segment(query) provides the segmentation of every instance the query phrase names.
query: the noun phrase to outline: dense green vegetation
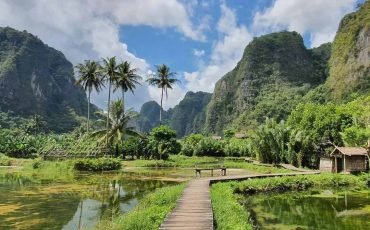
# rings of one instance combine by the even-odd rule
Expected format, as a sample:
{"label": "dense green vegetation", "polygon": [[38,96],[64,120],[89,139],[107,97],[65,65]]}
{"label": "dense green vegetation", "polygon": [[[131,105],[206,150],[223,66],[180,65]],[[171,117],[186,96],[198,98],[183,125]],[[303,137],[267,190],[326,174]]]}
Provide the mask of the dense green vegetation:
{"label": "dense green vegetation", "polygon": [[358,176],[334,174],[322,174],[318,175],[308,175],[285,177],[279,177],[259,179],[247,180],[240,182],[219,183],[212,185],[211,196],[217,229],[253,229],[253,223],[249,222],[250,216],[239,200],[238,195],[272,192],[298,191],[313,188],[325,188],[346,187],[351,186],[351,189],[360,188],[364,188],[367,176],[360,177]]}
{"label": "dense green vegetation", "polygon": [[121,169],[122,165],[120,161],[116,159],[106,158],[100,158],[98,159],[80,159],[75,161],[74,164],[74,169],[81,171],[103,171],[116,170]]}
{"label": "dense green vegetation", "polygon": [[300,104],[295,108],[289,116],[287,122],[282,121],[278,123],[273,119],[267,119],[264,124],[258,127],[251,136],[251,146],[255,155],[261,162],[272,163],[289,163],[298,166],[306,166],[316,168],[318,165],[319,156],[330,153],[331,148],[324,148],[333,144],[340,146],[346,145],[367,147],[367,142],[370,138],[370,125],[369,121],[370,113],[370,96],[366,97],[361,97],[349,103],[338,105],[330,103],[326,104],[316,104],[312,103]]}
{"label": "dense green vegetation", "polygon": [[140,202],[135,208],[134,210],[126,214],[113,219],[113,221],[105,221],[100,223],[97,229],[105,229],[103,230],[112,229],[116,229],[139,230],[146,229],[151,230],[158,229],[160,225],[163,221],[168,213],[174,208],[177,200],[181,194],[186,184],[184,184],[158,189],[154,192],[148,195],[143,199]]}

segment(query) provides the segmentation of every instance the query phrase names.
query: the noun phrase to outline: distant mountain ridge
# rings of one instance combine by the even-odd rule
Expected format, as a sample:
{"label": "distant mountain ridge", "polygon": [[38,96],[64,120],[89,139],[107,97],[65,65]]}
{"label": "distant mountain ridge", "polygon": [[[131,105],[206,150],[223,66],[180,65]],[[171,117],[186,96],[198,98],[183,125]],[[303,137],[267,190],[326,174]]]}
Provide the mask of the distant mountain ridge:
{"label": "distant mountain ridge", "polygon": [[[370,1],[366,1],[357,11],[347,15],[342,19],[333,43],[327,43],[312,49],[307,49],[304,45],[302,37],[298,33],[285,31],[269,34],[255,38],[246,47],[241,59],[233,70],[226,74],[217,82],[213,93],[195,92],[188,92],[180,103],[173,108],[163,112],[163,124],[167,124],[176,130],[178,138],[191,133],[222,134],[224,129],[232,128],[242,131],[247,131],[255,128],[267,118],[285,119],[297,104],[303,102],[325,103],[327,102],[342,103],[370,93]],[[85,93],[81,87],[75,85],[72,65],[62,53],[44,44],[41,40],[25,31],[21,32],[8,27],[0,28],[0,114],[7,113],[6,117],[13,116],[28,117],[38,113],[43,116],[51,130],[57,132],[65,132],[71,130],[80,124],[87,112],[87,102]],[[159,124],[159,116],[160,106],[154,100],[143,104],[139,118],[133,122],[140,132],[147,132]]]}
{"label": "distant mountain ridge", "polygon": [[[325,103],[329,102],[340,103],[351,100],[361,95],[368,95],[370,91],[370,1],[366,1],[356,12],[348,14],[342,19],[333,43],[327,43],[312,49],[307,49],[304,45],[301,35],[295,32],[280,32],[269,34],[256,38],[246,46],[243,56],[234,69],[222,77],[217,83],[209,103],[202,108],[201,122],[196,122],[195,116],[187,119],[179,119],[181,122],[171,120],[174,114],[170,115],[167,122],[180,131],[180,135],[190,133],[182,131],[185,126],[192,126],[191,132],[202,132],[208,134],[217,134],[222,135],[223,130],[230,128],[245,131],[256,128],[259,124],[263,123],[266,117],[274,118],[278,120],[286,119],[294,107],[302,102]],[[186,116],[191,110],[182,109],[182,116]],[[180,129],[176,126],[182,122],[186,122],[186,125],[182,124]],[[200,97],[197,102],[201,104]]]}
{"label": "distant mountain ridge", "polygon": [[0,112],[12,112],[17,115],[24,117],[28,117],[37,114],[41,115],[47,122],[50,129],[56,132],[63,132],[71,130],[80,124],[80,117],[85,116],[87,111],[87,102],[85,93],[82,88],[75,85],[75,79],[73,76],[73,66],[65,57],[62,53],[48,46],[35,36],[25,31],[21,32],[11,28],[10,27],[0,28]]}
{"label": "distant mountain ridge", "polygon": [[[205,115],[206,107],[209,102],[211,98],[211,94],[203,92],[195,92],[188,91],[181,102],[173,108],[162,112],[163,120],[163,124],[166,124],[172,127],[177,132],[178,138],[192,133],[197,133],[202,132],[203,125],[205,121]],[[143,104],[141,108],[138,120],[135,122],[138,130],[142,132],[149,132],[153,128],[159,124],[159,117],[160,105],[154,101],[150,101]]]}
{"label": "distant mountain ridge", "polygon": [[266,35],[256,38],[251,42],[246,47],[242,58],[234,69],[221,78],[216,84],[212,98],[207,108],[206,123],[204,128],[206,132],[221,134],[225,128],[234,127],[238,129],[243,127],[245,129],[254,128],[259,124],[264,121],[265,117],[274,117],[278,119],[285,119],[292,109],[299,103],[301,98],[311,89],[324,82],[327,76],[326,64],[330,55],[330,44],[325,44],[318,48],[312,50],[306,49],[303,42],[303,38],[296,32],[279,32]]}

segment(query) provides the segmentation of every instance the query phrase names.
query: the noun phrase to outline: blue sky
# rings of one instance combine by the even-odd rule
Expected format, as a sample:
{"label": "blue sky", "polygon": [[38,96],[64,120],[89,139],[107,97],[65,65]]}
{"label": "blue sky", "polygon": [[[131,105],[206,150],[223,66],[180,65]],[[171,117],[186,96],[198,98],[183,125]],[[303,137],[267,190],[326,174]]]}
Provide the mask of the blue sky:
{"label": "blue sky", "polygon": [[[172,28],[168,29],[160,29],[147,26],[120,26],[120,40],[128,45],[129,49],[135,56],[144,57],[150,64],[160,64],[165,63],[178,72],[191,71],[197,71],[199,60],[194,55],[194,49],[203,50],[209,54],[212,49],[213,42],[218,39],[217,31],[211,29],[204,31],[207,37],[207,41],[195,41],[186,37],[181,33]],[[246,25],[250,25],[253,19],[254,13],[270,5],[273,0],[262,0],[250,1],[237,0],[225,2],[229,8],[234,10],[238,17],[238,23]],[[215,28],[219,19],[221,16],[220,1],[205,1],[208,5],[194,7],[192,19],[193,23],[199,22],[206,14],[209,18],[208,24],[210,28]],[[203,57],[207,62],[207,56]],[[307,41],[309,46],[309,39]]]}
{"label": "blue sky", "polygon": [[[63,52],[74,65],[88,59],[99,60],[103,57],[115,56],[119,59],[130,61],[145,78],[154,69],[154,65],[167,64],[182,82],[169,93],[169,97],[164,104],[165,108],[170,108],[177,104],[189,90],[212,92],[215,84],[224,74],[233,69],[241,57],[245,47],[253,38],[265,34],[285,30],[298,32],[303,35],[306,47],[316,47],[323,43],[332,41],[341,18],[346,14],[355,10],[357,4],[364,0],[224,0],[114,0],[107,1],[101,0],[28,0],[26,7],[23,0],[2,0],[0,4],[0,26],[10,26],[20,30],[26,30],[36,35],[49,45]],[[144,81],[142,86],[138,87],[134,96],[128,94],[126,104],[138,110],[143,103],[150,100],[160,101],[160,89],[148,86]],[[106,107],[107,89],[99,94],[93,93],[92,102],[102,108]],[[117,98],[122,94],[118,93],[112,97]]]}

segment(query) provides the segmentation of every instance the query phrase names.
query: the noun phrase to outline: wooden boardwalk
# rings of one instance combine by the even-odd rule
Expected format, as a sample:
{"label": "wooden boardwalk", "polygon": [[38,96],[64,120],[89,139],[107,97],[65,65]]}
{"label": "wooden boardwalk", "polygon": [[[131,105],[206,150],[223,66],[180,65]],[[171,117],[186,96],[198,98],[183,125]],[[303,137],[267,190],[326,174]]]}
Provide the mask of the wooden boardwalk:
{"label": "wooden boardwalk", "polygon": [[195,179],[190,182],[184,190],[182,195],[178,201],[176,206],[170,215],[166,218],[165,222],[161,225],[160,229],[169,229],[173,230],[180,229],[203,229],[207,230],[208,229],[213,230],[213,215],[210,194],[210,188],[209,183],[211,182],[207,179]]}
{"label": "wooden boardwalk", "polygon": [[194,179],[190,181],[177,202],[176,206],[172,212],[167,217],[160,227],[159,230],[201,230],[213,230],[213,214],[210,193],[210,184],[221,181],[240,180],[269,177],[284,176],[306,175],[309,174],[317,174],[320,172],[297,172],[295,173],[265,174],[236,176],[228,176]]}

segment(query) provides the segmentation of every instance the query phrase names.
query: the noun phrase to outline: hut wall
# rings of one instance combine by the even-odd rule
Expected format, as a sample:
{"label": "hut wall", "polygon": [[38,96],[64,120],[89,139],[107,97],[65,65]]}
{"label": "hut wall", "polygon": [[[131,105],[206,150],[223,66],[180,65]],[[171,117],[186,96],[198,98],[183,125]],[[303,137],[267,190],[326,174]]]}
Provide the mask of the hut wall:
{"label": "hut wall", "polygon": [[334,158],[333,158],[324,157],[320,158],[320,165],[319,167],[320,171],[327,172],[332,172],[333,170],[333,160]]}
{"label": "hut wall", "polygon": [[365,171],[366,169],[366,161],[365,157],[367,156],[359,155],[356,155],[352,156],[346,156],[346,167],[345,171],[349,172],[354,171]]}

